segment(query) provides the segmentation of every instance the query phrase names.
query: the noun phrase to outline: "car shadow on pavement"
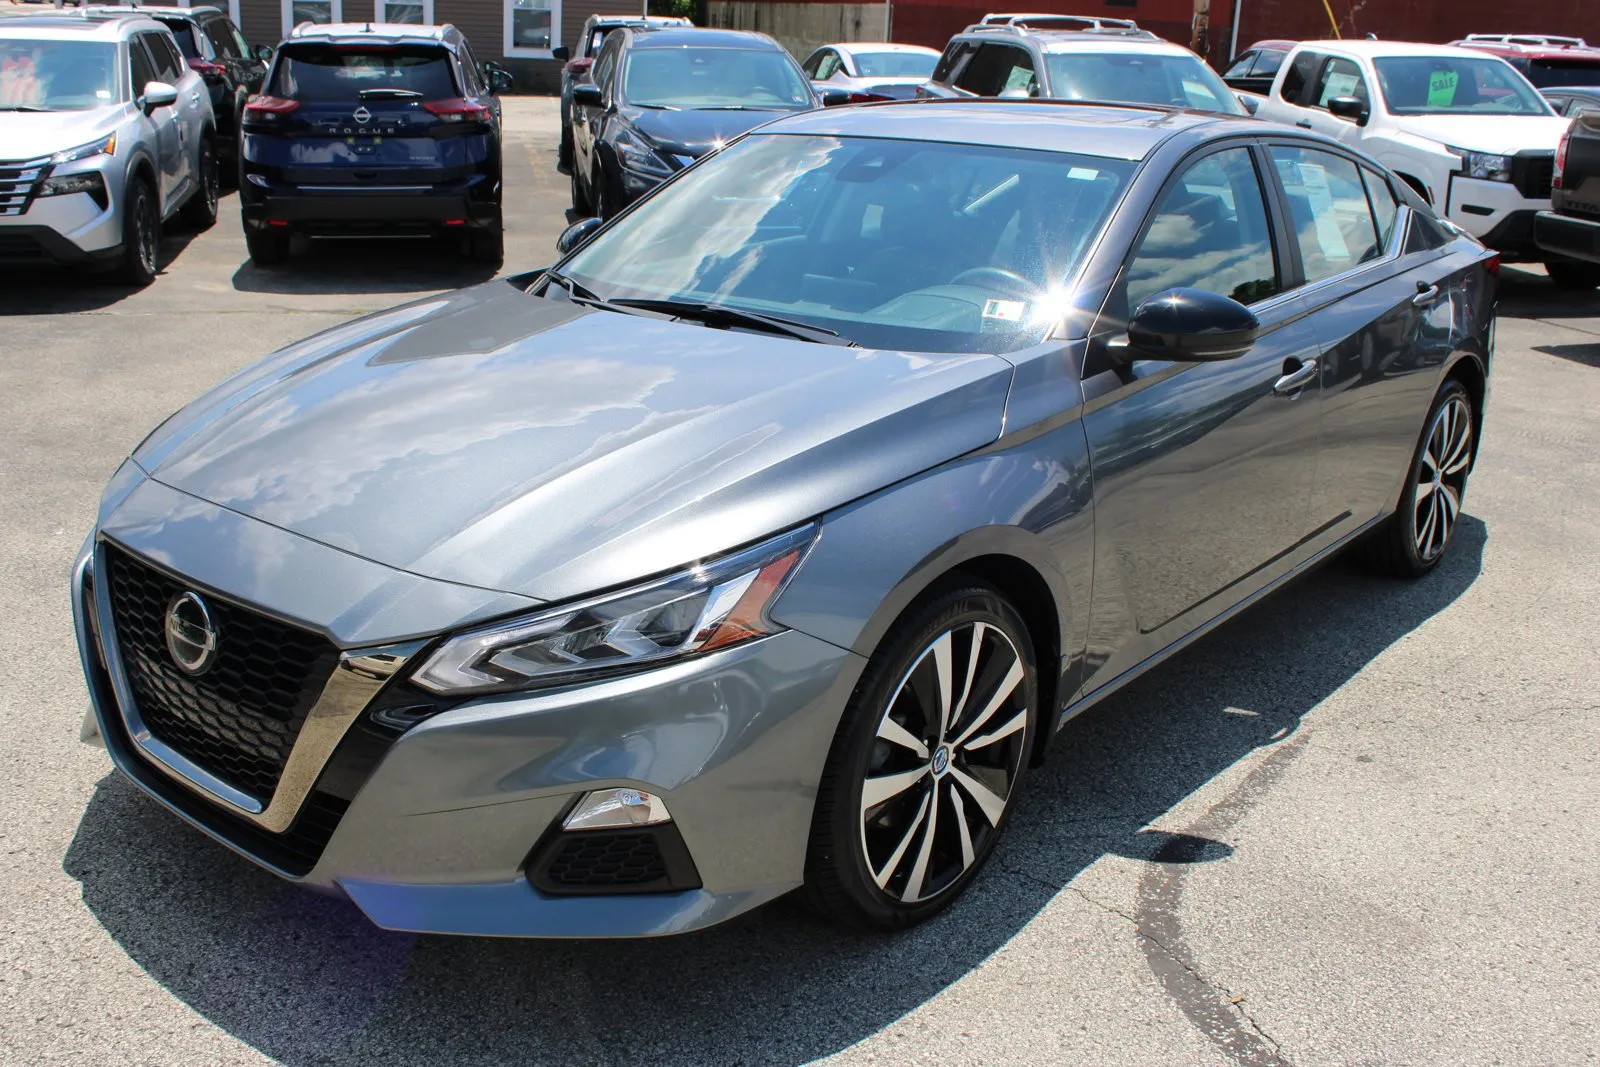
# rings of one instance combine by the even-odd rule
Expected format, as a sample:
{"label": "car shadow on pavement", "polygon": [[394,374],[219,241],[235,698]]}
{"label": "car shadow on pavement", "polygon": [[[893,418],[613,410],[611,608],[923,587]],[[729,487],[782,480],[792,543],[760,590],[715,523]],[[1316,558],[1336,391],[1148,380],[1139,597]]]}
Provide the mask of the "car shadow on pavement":
{"label": "car shadow on pavement", "polygon": [[471,261],[461,252],[458,240],[426,237],[383,237],[375,238],[321,238],[297,240],[292,256],[284,263],[264,268],[248,258],[231,277],[232,288],[240,291],[285,294],[413,293],[454,289],[487,281],[495,275],[496,269]]}
{"label": "car shadow on pavement", "polygon": [[212,1023],[265,1054],[289,1065],[653,1063],[791,1065],[837,1052],[889,1026],[966,975],[1015,936],[1084,869],[1106,854],[1166,862],[1227,861],[1228,846],[1147,826],[1254,751],[1294,735],[1304,716],[1391,645],[1455,602],[1477,578],[1488,533],[1481,520],[1463,515],[1451,553],[1432,575],[1413,584],[1380,579],[1340,560],[1275,595],[1067,726],[1045,767],[1034,773],[994,861],[953,908],[913,931],[890,936],[841,931],[810,917],[791,898],[707,932],[656,941],[567,943],[444,938],[380,932],[348,903],[291,888],[176,821],[112,773],[92,797],[62,866],[82,886],[82,900],[120,946],[162,986]]}
{"label": "car shadow on pavement", "polygon": [[1502,269],[1502,284],[1499,315],[1519,318],[1548,320],[1600,318],[1600,290],[1564,290],[1553,285],[1546,276],[1505,265]]}
{"label": "car shadow on pavement", "polygon": [[[45,265],[25,268],[0,268],[0,316],[17,315],[50,315],[103,310],[145,290],[116,282],[108,274]],[[163,285],[162,275],[201,233],[169,222],[160,242],[158,275],[152,285]]]}

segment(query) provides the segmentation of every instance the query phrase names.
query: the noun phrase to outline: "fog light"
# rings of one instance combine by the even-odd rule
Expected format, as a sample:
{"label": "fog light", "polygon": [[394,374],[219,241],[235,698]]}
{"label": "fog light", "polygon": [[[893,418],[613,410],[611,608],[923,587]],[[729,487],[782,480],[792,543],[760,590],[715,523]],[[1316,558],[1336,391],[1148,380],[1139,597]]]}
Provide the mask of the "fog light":
{"label": "fog light", "polygon": [[89,172],[50,177],[43,182],[37,194],[41,197],[87,193],[103,211],[108,205],[105,188],[101,175],[97,172]]}
{"label": "fog light", "polygon": [[670,821],[670,816],[662,799],[650,793],[630,788],[611,788],[588,792],[563,822],[563,829],[576,830],[653,825]]}

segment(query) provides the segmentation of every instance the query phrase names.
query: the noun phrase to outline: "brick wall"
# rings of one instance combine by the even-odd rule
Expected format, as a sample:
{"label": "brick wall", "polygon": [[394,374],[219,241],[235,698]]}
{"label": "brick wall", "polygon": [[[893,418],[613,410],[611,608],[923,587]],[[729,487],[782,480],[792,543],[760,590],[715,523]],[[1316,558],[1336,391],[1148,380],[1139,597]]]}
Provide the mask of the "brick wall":
{"label": "brick wall", "polygon": [[[1523,0],[1511,5],[1502,0],[1413,0],[1409,3],[1391,3],[1384,0],[1331,0],[1341,36],[1360,37],[1372,32],[1385,39],[1442,43],[1471,33],[1550,33],[1584,37],[1592,42],[1600,39],[1600,3],[1595,0]],[[1332,36],[1329,20],[1321,4],[1297,0],[1244,0],[1240,23],[1240,48],[1263,38],[1320,39]]]}

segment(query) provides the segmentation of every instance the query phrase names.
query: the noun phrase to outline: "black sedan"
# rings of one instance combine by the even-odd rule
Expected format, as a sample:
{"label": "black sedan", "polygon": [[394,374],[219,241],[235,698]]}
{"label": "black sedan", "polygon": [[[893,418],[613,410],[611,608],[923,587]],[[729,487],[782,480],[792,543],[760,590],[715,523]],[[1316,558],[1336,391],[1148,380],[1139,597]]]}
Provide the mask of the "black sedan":
{"label": "black sedan", "polygon": [[769,36],[749,32],[687,28],[626,27],[610,34],[591,71],[592,80],[573,87],[573,159],[571,173],[573,208],[579,214],[608,218],[694,160],[776,116],[818,108],[823,102],[792,57]]}

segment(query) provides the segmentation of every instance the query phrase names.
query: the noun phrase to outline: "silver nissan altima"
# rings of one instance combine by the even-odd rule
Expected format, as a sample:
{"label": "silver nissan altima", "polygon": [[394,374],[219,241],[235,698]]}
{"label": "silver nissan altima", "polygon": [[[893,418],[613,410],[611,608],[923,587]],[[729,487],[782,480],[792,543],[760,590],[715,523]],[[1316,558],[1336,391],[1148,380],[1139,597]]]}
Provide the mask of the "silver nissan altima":
{"label": "silver nissan altima", "polygon": [[73,575],[73,603],[93,711],[85,731],[145,793],[224,844],[290,880],[347,897],[383,928],[481,935],[639,937],[707,927],[799,888],[828,916],[865,927],[902,928],[949,904],[980,872],[1052,734],[1068,719],[1237,611],[1347,545],[1395,576],[1423,577],[1449,548],[1480,437],[1499,262],[1373,161],[1319,135],[1247,119],[1153,107],[970,100],[833,109],[777,120],[686,170],[611,223],[580,222],[564,235],[556,267],[415,302],[335,328],[280,351],[195,400],[148,436],[113,478]]}

